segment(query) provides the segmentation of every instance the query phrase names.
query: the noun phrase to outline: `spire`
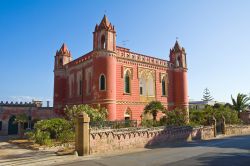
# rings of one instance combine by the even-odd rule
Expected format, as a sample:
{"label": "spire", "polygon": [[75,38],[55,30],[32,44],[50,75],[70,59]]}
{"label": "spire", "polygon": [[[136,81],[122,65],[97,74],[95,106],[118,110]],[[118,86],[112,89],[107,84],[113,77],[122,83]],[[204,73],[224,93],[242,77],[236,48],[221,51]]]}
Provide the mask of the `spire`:
{"label": "spire", "polygon": [[185,49],[182,47],[180,45],[178,41],[178,38],[176,38],[176,41],[174,46],[171,50],[170,48],[170,52],[181,52],[179,51],[185,52]]}
{"label": "spire", "polygon": [[178,49],[178,51],[182,49],[181,48],[178,42],[178,40],[176,40],[174,47],[174,48],[177,52]]}
{"label": "spire", "polygon": [[57,49],[56,55],[64,55],[71,56],[71,54],[67,47],[65,43],[63,43],[59,51]]}
{"label": "spire", "polygon": [[62,52],[67,52],[68,50],[68,49],[65,43],[62,44],[64,45],[62,45],[60,50],[62,50]]}
{"label": "spire", "polygon": [[104,13],[104,16],[99,25],[96,25],[95,30],[95,31],[103,29],[107,30],[111,30],[114,31],[114,27],[109,21],[106,15]]}
{"label": "spire", "polygon": [[110,24],[108,20],[108,19],[104,13],[104,16],[100,24],[100,25],[104,25],[108,27]]}

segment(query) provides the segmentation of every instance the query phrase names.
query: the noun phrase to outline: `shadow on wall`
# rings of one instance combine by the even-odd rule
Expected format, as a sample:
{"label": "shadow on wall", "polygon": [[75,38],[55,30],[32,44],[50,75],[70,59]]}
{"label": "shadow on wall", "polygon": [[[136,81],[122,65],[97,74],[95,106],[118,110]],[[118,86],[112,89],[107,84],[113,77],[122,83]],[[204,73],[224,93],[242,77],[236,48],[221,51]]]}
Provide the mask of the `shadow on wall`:
{"label": "shadow on wall", "polygon": [[[154,132],[149,132],[149,136],[151,139],[146,143],[145,147],[148,148],[152,148],[156,146],[167,145],[165,144],[176,142],[191,141],[192,139],[192,134],[193,128],[188,126],[186,127],[165,127],[162,131]],[[201,137],[201,132],[199,131],[196,133],[197,139],[199,139],[198,137]]]}

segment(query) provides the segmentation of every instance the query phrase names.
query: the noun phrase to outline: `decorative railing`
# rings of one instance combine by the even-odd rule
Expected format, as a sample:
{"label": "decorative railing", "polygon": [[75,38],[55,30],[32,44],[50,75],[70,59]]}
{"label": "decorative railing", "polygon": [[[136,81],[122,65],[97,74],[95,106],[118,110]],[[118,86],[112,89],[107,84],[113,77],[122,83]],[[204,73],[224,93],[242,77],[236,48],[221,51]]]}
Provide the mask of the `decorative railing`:
{"label": "decorative railing", "polygon": [[137,120],[121,120],[117,121],[102,121],[94,122],[90,122],[90,128],[93,129],[117,129],[122,128],[137,127]]}

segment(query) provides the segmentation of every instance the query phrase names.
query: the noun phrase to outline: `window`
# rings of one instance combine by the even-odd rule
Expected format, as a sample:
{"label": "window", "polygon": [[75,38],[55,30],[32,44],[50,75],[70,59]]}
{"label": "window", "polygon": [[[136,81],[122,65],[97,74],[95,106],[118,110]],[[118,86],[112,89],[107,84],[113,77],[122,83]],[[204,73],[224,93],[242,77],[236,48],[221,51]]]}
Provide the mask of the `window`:
{"label": "window", "polygon": [[2,121],[0,121],[0,132],[2,129]]}
{"label": "window", "polygon": [[105,49],[106,48],[106,44],[105,37],[104,34],[101,38],[101,49]]}
{"label": "window", "polygon": [[102,90],[106,90],[106,80],[104,75],[102,74],[99,79],[99,89]]}
{"label": "window", "polygon": [[124,91],[125,89],[125,93],[130,93],[130,78],[128,70],[125,75],[124,82],[124,89],[125,87]]}
{"label": "window", "polygon": [[90,95],[91,93],[91,78],[92,80],[91,72],[89,72],[87,78],[87,87],[86,85],[87,89],[87,94]]}
{"label": "window", "polygon": [[143,95],[143,88],[144,87],[140,86],[140,95]]}
{"label": "window", "polygon": [[155,85],[154,81],[153,76],[149,76],[148,81],[148,96],[155,96]]}
{"label": "window", "polygon": [[62,65],[63,63],[63,61],[61,57],[59,60],[59,65]]}
{"label": "window", "polygon": [[145,95],[146,93],[146,80],[144,78],[140,78],[140,82],[139,80],[140,86],[140,95]]}
{"label": "window", "polygon": [[166,87],[165,76],[162,80],[162,96],[166,96]]}
{"label": "window", "polygon": [[79,83],[79,95],[82,95],[82,80],[80,78]]}

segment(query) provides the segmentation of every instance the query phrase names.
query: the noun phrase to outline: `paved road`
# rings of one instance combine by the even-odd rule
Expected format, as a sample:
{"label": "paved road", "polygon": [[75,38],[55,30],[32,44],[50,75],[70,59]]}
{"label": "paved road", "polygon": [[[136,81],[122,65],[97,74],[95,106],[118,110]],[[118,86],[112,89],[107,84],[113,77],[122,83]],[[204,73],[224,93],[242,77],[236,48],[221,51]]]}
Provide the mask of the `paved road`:
{"label": "paved road", "polygon": [[66,164],[61,164],[59,165],[76,166],[82,165],[91,166],[142,166],[190,166],[201,165],[224,166],[222,165],[231,166],[250,166],[250,136],[239,136],[237,137],[231,137],[218,139],[207,141],[201,141],[186,143],[165,146],[152,149],[141,152],[126,154],[117,156],[103,157],[93,159],[89,160],[78,161]]}

